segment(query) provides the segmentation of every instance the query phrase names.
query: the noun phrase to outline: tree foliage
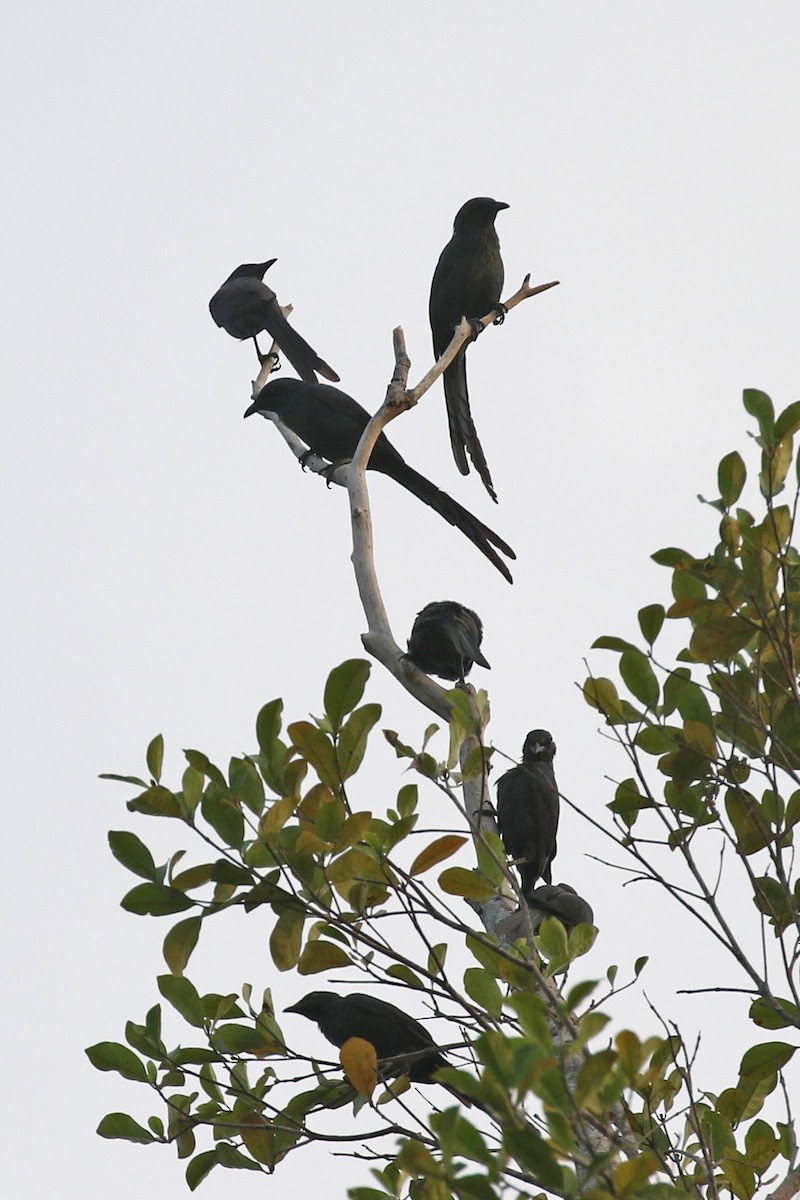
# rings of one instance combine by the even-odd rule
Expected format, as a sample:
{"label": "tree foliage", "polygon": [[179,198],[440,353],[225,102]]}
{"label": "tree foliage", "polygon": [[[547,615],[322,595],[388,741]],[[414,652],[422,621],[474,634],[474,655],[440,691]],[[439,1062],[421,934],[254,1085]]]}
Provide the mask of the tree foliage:
{"label": "tree foliage", "polygon": [[[656,882],[725,949],[739,974],[743,1020],[753,1024],[752,1043],[718,1095],[697,1080],[691,1052],[668,1017],[655,1034],[614,1028],[614,997],[629,984],[610,966],[604,980],[574,978],[598,931],[546,919],[538,933],[509,944],[492,932],[491,906],[517,904],[499,837],[488,828],[473,828],[474,866],[451,862],[469,839],[459,787],[483,771],[490,751],[474,741],[486,717],[485,697],[454,688],[448,759],[439,762],[428,747],[433,725],[418,748],[383,730],[401,763],[416,777],[387,801],[362,785],[359,773],[371,738],[380,738],[381,706],[366,697],[371,665],[354,658],[331,671],[318,717],[285,722],[281,700],[267,702],[256,717],[256,749],[221,768],[191,749],[177,787],[162,782],[164,743],[156,737],[146,750],[148,779],[114,776],[137,788],[129,812],[171,820],[196,850],[191,859],[182,845],[161,865],[136,833],[110,833],[111,852],[137,880],[121,901],[130,913],[168,918],[157,991],[185,1030],[179,1045],[164,1039],[161,1002],[125,1028],[125,1043],[101,1042],[86,1051],[95,1068],[116,1072],[154,1093],[160,1110],[142,1125],[124,1113],[109,1114],[98,1127],[102,1137],[175,1145],[192,1189],[215,1167],[269,1172],[314,1141],[370,1159],[373,1184],[351,1188],[352,1199],[479,1200],[539,1194],[655,1200],[725,1192],[744,1200],[782,1180],[781,1200],[798,1190],[790,1069],[800,1027],[800,885],[795,868],[794,833],[800,818],[800,700],[796,660],[800,638],[800,557],[792,544],[800,482],[792,441],[800,425],[800,402],[777,415],[765,393],[746,391],[745,408],[757,421],[759,512],[738,505],[748,481],[744,460],[735,450],[719,463],[719,541],[706,556],[669,547],[652,557],[671,572],[672,600],[639,608],[640,641],[601,636],[594,647],[616,654],[615,678],[590,674],[582,692],[617,742],[626,765],[601,822],[583,815],[631,861],[637,878]],[[266,941],[276,972],[375,986],[420,1014],[435,1013],[451,1063],[439,1076],[477,1103],[468,1109],[437,1087],[416,1088],[406,1077],[381,1080],[372,1045],[357,1038],[343,1046],[341,1060],[315,1058],[287,1041],[270,991],[200,992],[190,979],[192,956],[208,922],[233,909]],[[436,791],[450,799],[451,830],[421,833],[420,813]],[[744,891],[753,900],[748,930],[730,898]],[[353,1113],[344,1127],[336,1110]]]}

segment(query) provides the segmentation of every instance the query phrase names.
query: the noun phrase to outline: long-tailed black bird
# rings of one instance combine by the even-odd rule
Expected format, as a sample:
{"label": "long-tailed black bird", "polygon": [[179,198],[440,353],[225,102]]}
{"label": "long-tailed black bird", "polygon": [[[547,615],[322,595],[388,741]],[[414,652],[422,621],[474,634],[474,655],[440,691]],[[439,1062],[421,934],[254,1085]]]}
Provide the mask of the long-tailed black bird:
{"label": "long-tailed black bird", "polygon": [[257,334],[265,330],[277,343],[301,378],[312,383],[317,383],[316,371],[333,382],[339,382],[339,376],[291,326],[281,311],[276,295],[263,281],[264,272],[278,260],[272,259],[262,263],[241,265],[235,269],[210,300],[209,309],[214,322],[232,336],[240,340],[253,338],[260,364],[265,360],[257,343]]}
{"label": "long-tailed black bird", "polygon": [[[328,385],[285,378],[268,382],[245,413],[245,417],[257,412],[275,414],[315,453],[335,463],[351,459],[370,417],[366,410],[348,394]],[[509,582],[513,582],[510,572],[493,547],[514,560],[516,556],[508,544],[453,499],[408,465],[382,433],[377,440],[367,467],[389,476],[458,529],[490,560]]]}
{"label": "long-tailed black bird", "polygon": [[[432,1076],[441,1068],[450,1065],[428,1032],[420,1023],[398,1007],[368,994],[354,993],[342,996],[326,991],[313,991],[284,1011],[297,1013],[315,1022],[326,1039],[340,1049],[350,1038],[359,1037],[373,1045],[384,1078],[407,1074],[412,1083],[438,1083]],[[476,1103],[451,1085],[442,1083],[444,1087],[465,1104]]]}
{"label": "long-tailed black bird", "polygon": [[568,934],[578,924],[595,922],[592,907],[570,885],[562,884],[547,884],[534,888],[523,909],[519,909],[499,921],[496,930],[510,941],[528,935],[528,920],[535,934],[546,916],[559,918]]}
{"label": "long-tailed black bird", "polygon": [[507,852],[519,870],[522,896],[528,901],[539,877],[551,884],[551,865],[556,853],[556,838],[560,808],[559,795],[553,768],[556,746],[549,731],[538,729],[528,733],[524,743],[521,764],[512,768],[499,779],[497,786],[497,808],[499,829]]}
{"label": "long-tailed black bird", "polygon": [[481,620],[474,611],[455,601],[440,601],[427,604],[418,614],[414,622],[408,644],[406,657],[422,671],[450,680],[463,680],[476,662],[489,670],[490,666],[480,650],[483,630]]}
{"label": "long-tailed black bird", "polygon": [[[438,360],[452,339],[455,328],[464,316],[477,320],[499,307],[504,278],[504,269],[494,222],[498,212],[510,206],[488,197],[477,197],[467,201],[456,214],[453,235],[441,253],[432,279],[429,307],[434,353]],[[472,417],[468,394],[464,345],[443,376],[452,451],[460,473],[469,474],[468,454],[491,497],[497,499],[488,465]]]}

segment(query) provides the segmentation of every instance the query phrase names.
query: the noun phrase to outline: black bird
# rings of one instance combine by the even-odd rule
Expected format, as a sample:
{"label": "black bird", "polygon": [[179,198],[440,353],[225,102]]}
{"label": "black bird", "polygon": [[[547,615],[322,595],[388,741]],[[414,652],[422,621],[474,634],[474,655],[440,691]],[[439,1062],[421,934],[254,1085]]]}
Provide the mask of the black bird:
{"label": "black bird", "polygon": [[546,884],[534,889],[527,900],[527,916],[524,910],[517,910],[501,920],[497,927],[498,932],[512,941],[519,937],[526,937],[528,930],[528,919],[535,934],[546,917],[557,917],[563,924],[567,933],[571,932],[578,924],[595,922],[592,907],[570,885],[562,884]]}
{"label": "black bird", "polygon": [[252,337],[260,363],[264,362],[257,340],[257,334],[265,330],[277,343],[301,378],[313,383],[317,382],[316,371],[333,382],[339,382],[339,376],[292,327],[282,313],[275,294],[263,281],[264,272],[278,260],[273,258],[264,263],[239,265],[210,299],[209,309],[215,323],[239,341]]}
{"label": "black bird", "polygon": [[497,786],[497,809],[499,829],[507,852],[520,871],[522,897],[529,901],[538,878],[543,878],[547,884],[551,884],[551,865],[556,853],[556,837],[560,808],[559,795],[552,764],[556,751],[556,746],[549,731],[538,729],[528,733],[523,746],[522,763],[506,772],[499,780]]}
{"label": "black bird", "polygon": [[451,680],[463,680],[475,662],[489,670],[490,666],[480,650],[483,630],[481,620],[474,611],[453,600],[428,603],[418,614],[414,622],[408,644],[406,657],[425,673]]}
{"label": "black bird", "polygon": [[[298,1013],[315,1022],[326,1039],[340,1049],[351,1037],[363,1038],[374,1047],[382,1076],[391,1077],[406,1074],[413,1083],[436,1083],[434,1075],[439,1069],[450,1065],[427,1031],[419,1022],[397,1007],[368,994],[354,993],[344,996],[324,991],[313,991],[284,1011]],[[474,1103],[483,1108],[479,1101],[473,1100],[450,1084],[440,1083],[468,1107]]]}
{"label": "black bird", "polygon": [[313,991],[285,1011],[300,1014],[315,1022],[328,1041],[340,1048],[352,1037],[362,1038],[373,1045],[379,1062],[390,1060],[385,1073],[390,1076],[407,1074],[412,1082],[431,1083],[434,1071],[449,1064],[425,1028],[403,1010],[369,994],[354,993],[344,996],[325,991]]}
{"label": "black bird", "polygon": [[[245,417],[257,412],[275,414],[315,453],[334,463],[351,459],[370,416],[360,404],[342,390],[323,384],[314,384],[289,378],[269,381],[244,413]],[[408,465],[383,433],[377,440],[367,467],[389,476],[461,531],[490,560],[509,582],[513,582],[508,568],[495,551],[494,545],[512,560],[516,557],[512,549],[495,533],[444,492]]]}
{"label": "black bird", "polygon": [[[510,206],[486,196],[467,200],[455,216],[453,236],[441,253],[432,279],[429,307],[434,353],[437,360],[447,347],[463,317],[478,320],[494,309],[500,309],[500,298],[504,280],[504,269],[494,222],[498,212]],[[443,376],[452,452],[459,471],[465,475],[469,473],[468,454],[491,497],[497,499],[488,466],[472,417],[468,395],[464,345]]]}

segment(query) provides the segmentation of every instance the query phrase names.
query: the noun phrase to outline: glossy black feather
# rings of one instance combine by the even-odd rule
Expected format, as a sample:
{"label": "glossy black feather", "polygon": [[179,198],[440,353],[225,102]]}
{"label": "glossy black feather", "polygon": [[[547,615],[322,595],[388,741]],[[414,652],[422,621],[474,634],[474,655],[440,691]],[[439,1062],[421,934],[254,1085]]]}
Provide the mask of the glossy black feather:
{"label": "glossy black feather", "polygon": [[499,779],[497,786],[497,808],[499,828],[507,853],[517,866],[520,874],[522,895],[527,899],[532,893],[538,879],[543,878],[548,885],[551,881],[551,865],[556,853],[556,837],[559,819],[560,803],[553,767],[556,746],[549,732],[539,729],[530,732],[525,739],[521,764],[512,768]]}
{"label": "glossy black feather", "polygon": [[[248,416],[256,412],[274,412],[313,452],[333,462],[350,460],[370,416],[360,404],[341,390],[328,385],[285,378],[270,381],[261,391],[244,415]],[[458,529],[487,557],[510,583],[513,577],[493,546],[512,559],[517,557],[505,541],[453,499],[408,465],[382,433],[375,445],[367,468],[389,476]]]}
{"label": "glossy black feather", "polygon": [[425,1028],[419,1022],[397,1007],[368,994],[353,993],[343,996],[324,991],[314,991],[285,1011],[298,1013],[317,1023],[324,1037],[340,1049],[352,1036],[361,1038],[373,1044],[379,1063],[391,1059],[386,1075],[408,1074],[411,1081],[423,1083],[433,1082],[432,1073],[449,1064]]}
{"label": "glossy black feather", "polygon": [[489,670],[489,664],[480,650],[483,630],[481,620],[474,611],[455,601],[430,602],[416,616],[408,642],[407,656],[420,670],[450,680],[463,680],[475,662]]}
{"label": "glossy black feather", "polygon": [[[453,236],[441,253],[432,280],[429,304],[429,315],[436,359],[445,351],[463,317],[480,319],[499,305],[504,280],[504,269],[494,223],[497,213],[509,205],[487,197],[477,197],[466,202],[455,216]],[[454,459],[462,474],[469,474],[468,454],[492,499],[497,499],[491,476],[472,416],[467,385],[465,345],[443,375],[451,444]]]}
{"label": "glossy black feather", "polygon": [[262,358],[256,335],[265,330],[275,341],[302,379],[313,383],[317,382],[316,371],[333,382],[339,382],[339,376],[313,349],[289,323],[282,313],[275,293],[263,281],[264,272],[277,260],[273,259],[261,264],[243,264],[235,269],[210,300],[209,309],[215,323],[235,338],[241,340],[253,338],[260,362]]}

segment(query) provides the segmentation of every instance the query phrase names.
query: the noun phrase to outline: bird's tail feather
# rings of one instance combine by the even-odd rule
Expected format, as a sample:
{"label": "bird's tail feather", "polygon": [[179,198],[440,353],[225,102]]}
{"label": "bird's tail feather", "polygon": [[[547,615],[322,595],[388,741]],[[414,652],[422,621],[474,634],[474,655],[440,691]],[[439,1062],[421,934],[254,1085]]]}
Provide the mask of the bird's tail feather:
{"label": "bird's tail feather", "polygon": [[391,475],[403,486],[424,503],[431,507],[449,523],[459,529],[493,564],[509,582],[513,582],[510,570],[492,547],[496,547],[511,560],[516,558],[514,551],[502,538],[451,497],[436,487],[432,482],[409,466],[403,459],[394,463]]}
{"label": "bird's tail feather", "polygon": [[485,455],[472,417],[467,386],[465,354],[460,354],[444,373],[443,378],[449,426],[451,446],[456,464],[463,475],[467,475],[470,469],[466,458],[467,452],[490,497],[497,503],[497,497]]}
{"label": "bird's tail feather", "polygon": [[280,348],[302,379],[312,383],[318,383],[316,372],[332,382],[338,382],[340,377],[314,350],[282,315],[275,338]]}

